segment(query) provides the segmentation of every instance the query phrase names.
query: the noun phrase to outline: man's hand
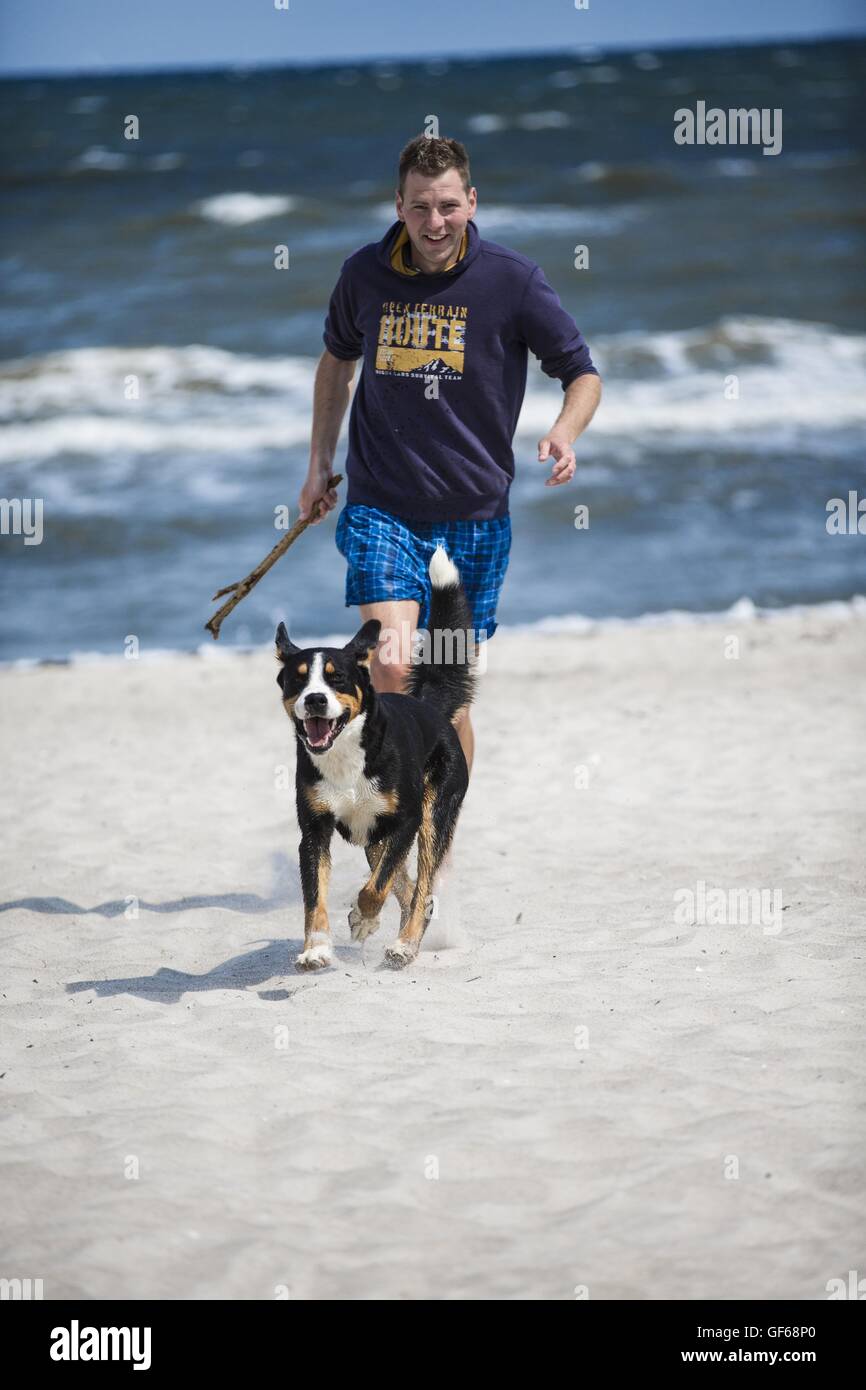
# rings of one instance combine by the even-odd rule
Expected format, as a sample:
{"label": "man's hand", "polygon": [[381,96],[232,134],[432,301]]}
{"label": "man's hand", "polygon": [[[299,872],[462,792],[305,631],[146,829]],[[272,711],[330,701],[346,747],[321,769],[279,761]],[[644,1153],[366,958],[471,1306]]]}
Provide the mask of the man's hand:
{"label": "man's hand", "polygon": [[540,462],[553,459],[552,475],[546,480],[545,486],[555,486],[570,481],[576,471],[576,459],[571,440],[565,435],[554,428],[538,443],[538,457]]}
{"label": "man's hand", "polygon": [[338,497],[336,489],[325,490],[331,471],[330,466],[318,467],[311,465],[298,499],[299,511],[299,519],[305,519],[315,505],[315,514],[311,519],[311,525],[318,524],[337,505]]}
{"label": "man's hand", "polygon": [[562,411],[548,433],[539,443],[538,461],[553,460],[552,474],[544,486],[555,486],[570,481],[576,471],[576,461],[573,444],[590,422],[598,405],[601,395],[601,381],[596,373],[585,373],[571,382],[567,387]]}

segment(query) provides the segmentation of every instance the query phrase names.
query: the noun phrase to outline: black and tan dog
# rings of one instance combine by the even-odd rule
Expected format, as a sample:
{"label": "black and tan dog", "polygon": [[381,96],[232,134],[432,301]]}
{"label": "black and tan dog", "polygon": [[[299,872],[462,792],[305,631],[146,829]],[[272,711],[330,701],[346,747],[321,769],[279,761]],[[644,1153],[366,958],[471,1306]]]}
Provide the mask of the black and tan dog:
{"label": "black and tan dog", "polygon": [[[413,660],[405,694],[375,692],[368,669],[379,640],[381,623],[369,620],[344,648],[297,648],[281,622],[275,637],[284,708],[294,724],[297,744],[297,813],[301,830],[300,871],[305,911],[305,945],[295,961],[298,969],[316,969],[332,961],[332,943],[326,903],[330,869],[330,844],[334,827],[348,842],[365,847],[371,873],[349,915],[352,940],[361,941],[378,929],[381,908],[392,890],[402,910],[399,937],[385,951],[385,961],[399,969],[416,957],[428,918],[428,902],[437,872],[451,842],[468,784],[467,764],[452,720],[457,711],[470,704],[474,692],[476,655],[471,612],[456,568],[440,545],[428,566],[432,587],[428,648],[421,661]],[[417,836],[417,882],[407,876],[406,859]]]}

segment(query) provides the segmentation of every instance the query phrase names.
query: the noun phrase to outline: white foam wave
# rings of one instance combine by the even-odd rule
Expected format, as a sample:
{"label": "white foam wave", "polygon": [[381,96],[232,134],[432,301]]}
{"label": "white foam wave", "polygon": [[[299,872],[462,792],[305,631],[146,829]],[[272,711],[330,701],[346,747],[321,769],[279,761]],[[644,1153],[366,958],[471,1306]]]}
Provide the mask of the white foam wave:
{"label": "white foam wave", "polygon": [[297,205],[297,200],[287,195],[264,195],[245,192],[235,192],[212,196],[194,204],[192,211],[204,219],[231,226],[238,226],[283,215],[293,210]]}
{"label": "white foam wave", "polygon": [[185,162],[185,156],[178,152],[169,151],[149,157],[145,161],[145,168],[157,172],[166,172],[182,167]]}
{"label": "white foam wave", "polygon": [[[866,424],[866,335],[846,333],[825,325],[754,318],[730,318],[702,328],[663,333],[635,332],[591,338],[591,349],[605,382],[604,402],[580,447],[583,457],[614,452],[620,463],[639,462],[649,441],[673,450],[715,444],[787,448],[800,438],[820,433],[822,453],[849,448],[847,432]],[[0,460],[24,465],[68,453],[103,460],[106,470],[117,470],[128,458],[149,454],[208,454],[223,458],[302,443],[308,439],[316,361],[305,357],[265,358],[193,344],[182,348],[90,348],[66,351],[0,365]],[[524,437],[545,432],[556,412],[559,387],[536,370],[531,373],[518,431]]]}
{"label": "white foam wave", "polygon": [[811,604],[794,604],[771,608],[755,604],[751,598],[743,596],[727,609],[715,611],[694,611],[674,609],[646,613],[633,617],[615,617],[593,618],[578,614],[571,614],[547,617],[525,624],[499,624],[499,632],[515,634],[584,634],[613,629],[645,627],[697,626],[726,621],[733,623],[770,622],[791,617],[807,618],[813,614],[841,621],[866,621],[866,595],[855,595],[846,600],[832,600]]}
{"label": "white foam wave", "polygon": [[240,420],[233,428],[218,420],[209,424],[193,421],[187,423],[110,419],[101,416],[60,418],[55,421],[6,431],[0,446],[0,461],[47,459],[62,453],[96,456],[120,453],[143,455],[158,453],[190,453],[235,455],[239,452],[292,447],[309,437],[309,419],[292,421],[275,409],[269,419],[246,424]]}
{"label": "white foam wave", "polygon": [[[830,442],[833,433],[866,424],[866,335],[843,333],[829,326],[778,319],[728,318],[706,328],[654,334],[639,332],[592,338],[592,354],[606,385],[603,404],[580,448],[590,453],[613,440],[645,442],[654,436],[669,448],[690,449],[702,444],[724,442],[749,446],[759,439],[767,446],[789,448],[804,431],[821,431]],[[531,433],[549,427],[551,402],[539,389],[528,392],[520,423],[521,432]]]}
{"label": "white foam wave", "polygon": [[315,360],[304,358],[258,358],[199,345],[180,348],[95,348],[72,350],[5,364],[0,368],[0,419],[7,424],[0,438],[0,461],[40,461],[62,453],[110,458],[114,455],[185,452],[230,455],[238,451],[288,447],[308,436]]}
{"label": "white foam wave", "polygon": [[69,162],[68,171],[74,173],[96,170],[104,172],[115,172],[128,166],[130,160],[126,154],[108,149],[102,146],[93,146],[83,151],[81,155]]}
{"label": "white foam wave", "polygon": [[644,71],[653,71],[657,69],[661,66],[661,60],[653,53],[649,51],[642,51],[632,55],[632,60],[635,66]]}
{"label": "white foam wave", "polygon": [[759,170],[756,160],[729,158],[723,158],[715,161],[713,167],[720,176],[732,178],[755,177]]}
{"label": "white foam wave", "polygon": [[[304,357],[259,357],[198,344],[181,347],[106,347],[73,349],[0,363],[0,419],[11,419],[22,414],[82,406],[86,409],[95,407],[110,412],[117,409],[131,378],[137,378],[142,399],[175,398],[184,391],[201,400],[209,391],[241,396],[246,393],[271,394],[305,390],[311,386],[316,362]],[[183,404],[184,414],[190,410],[189,401]]]}
{"label": "white foam wave", "polygon": [[478,222],[482,237],[491,234],[500,235],[503,231],[533,234],[550,231],[572,234],[577,238],[588,233],[613,233],[638,220],[644,215],[641,207],[624,205],[609,209],[544,205],[535,209],[504,205],[484,205],[479,209]]}
{"label": "white foam wave", "polygon": [[467,126],[473,134],[481,134],[496,133],[503,130],[507,127],[507,119],[499,113],[474,113],[467,118]]}
{"label": "white foam wave", "polygon": [[[666,610],[629,617],[592,618],[578,614],[545,617],[525,624],[498,624],[501,634],[526,636],[541,635],[580,636],[621,629],[702,626],[715,623],[773,622],[796,617],[807,619],[812,615],[840,622],[866,621],[866,595],[856,595],[846,600],[833,600],[810,604],[795,604],[771,608],[757,605],[745,596],[725,610],[713,611]],[[142,649],[137,660],[149,665],[163,662],[194,658],[221,663],[272,650],[272,644],[222,644],[206,641],[193,649],[169,648]],[[129,660],[123,654],[75,649],[64,659],[50,661],[40,657],[22,657],[0,662],[0,669],[27,669],[44,666],[117,664]],[[355,633],[347,632],[305,634],[292,632],[297,645],[344,646]]]}

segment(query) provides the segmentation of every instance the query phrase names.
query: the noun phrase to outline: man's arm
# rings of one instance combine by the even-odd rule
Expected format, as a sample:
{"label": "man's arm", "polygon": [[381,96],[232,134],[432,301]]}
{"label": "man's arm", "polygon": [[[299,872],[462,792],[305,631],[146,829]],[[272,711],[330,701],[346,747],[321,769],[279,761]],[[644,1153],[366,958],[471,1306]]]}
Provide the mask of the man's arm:
{"label": "man's arm", "polygon": [[302,520],[318,498],[323,497],[311,524],[318,524],[336,505],[338,499],[336,489],[324,490],[332,469],[342,422],[351,397],[351,387],[357,360],[345,360],[335,357],[326,349],[320,359],[315,377],[310,459],[307,476],[299,497],[299,515]]}
{"label": "man's arm", "polygon": [[576,460],[572,445],[589,424],[601,399],[601,382],[599,377],[592,373],[585,373],[572,381],[566,389],[563,407],[553,426],[544,438],[538,442],[538,459],[543,462],[551,457],[554,461],[552,472],[544,485],[555,486],[570,481],[575,472]]}

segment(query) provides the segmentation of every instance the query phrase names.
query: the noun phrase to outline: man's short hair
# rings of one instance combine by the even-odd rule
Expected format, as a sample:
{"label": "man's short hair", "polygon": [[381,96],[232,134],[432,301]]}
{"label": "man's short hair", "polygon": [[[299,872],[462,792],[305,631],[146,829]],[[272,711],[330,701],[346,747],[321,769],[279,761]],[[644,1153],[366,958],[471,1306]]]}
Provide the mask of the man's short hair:
{"label": "man's short hair", "polygon": [[467,196],[471,187],[471,180],[468,154],[463,144],[453,139],[420,135],[408,143],[401,152],[399,163],[398,184],[399,194],[403,196],[406,177],[411,170],[427,177],[437,177],[451,169],[456,169],[460,175]]}

